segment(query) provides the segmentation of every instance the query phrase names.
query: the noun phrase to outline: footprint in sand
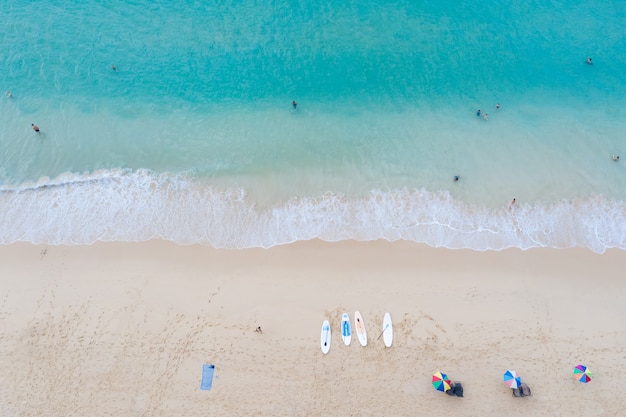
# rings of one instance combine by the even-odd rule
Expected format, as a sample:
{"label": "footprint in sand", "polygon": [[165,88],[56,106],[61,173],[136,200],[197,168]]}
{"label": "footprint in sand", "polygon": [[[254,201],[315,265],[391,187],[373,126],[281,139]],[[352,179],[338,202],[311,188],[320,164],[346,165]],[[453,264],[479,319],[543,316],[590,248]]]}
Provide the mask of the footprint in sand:
{"label": "footprint in sand", "polygon": [[423,342],[434,343],[438,345],[444,343],[451,346],[452,343],[447,335],[447,330],[441,325],[430,315],[421,311],[415,323],[414,327],[417,331],[418,339]]}

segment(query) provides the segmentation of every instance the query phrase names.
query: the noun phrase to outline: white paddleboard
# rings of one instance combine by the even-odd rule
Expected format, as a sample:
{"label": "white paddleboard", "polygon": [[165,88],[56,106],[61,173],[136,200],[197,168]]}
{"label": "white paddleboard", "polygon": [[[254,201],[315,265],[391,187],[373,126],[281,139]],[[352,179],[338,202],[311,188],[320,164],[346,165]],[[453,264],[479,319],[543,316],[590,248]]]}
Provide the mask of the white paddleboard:
{"label": "white paddleboard", "polygon": [[345,345],[350,345],[351,341],[352,333],[350,321],[349,316],[347,313],[343,313],[342,317],[341,326],[341,331],[342,339]]}
{"label": "white paddleboard", "polygon": [[355,321],[355,325],[356,331],[358,338],[359,341],[362,346],[366,346],[367,344],[367,335],[365,325],[362,317],[359,311],[356,311],[354,315]]}
{"label": "white paddleboard", "polygon": [[386,347],[390,347],[392,345],[393,341],[393,329],[392,322],[390,314],[387,311],[384,316],[383,323],[383,331],[382,331],[384,343]]}
{"label": "white paddleboard", "polygon": [[321,330],[321,340],[320,338],[321,349],[324,354],[328,353],[330,349],[331,337],[331,330],[330,325],[328,320],[324,320]]}

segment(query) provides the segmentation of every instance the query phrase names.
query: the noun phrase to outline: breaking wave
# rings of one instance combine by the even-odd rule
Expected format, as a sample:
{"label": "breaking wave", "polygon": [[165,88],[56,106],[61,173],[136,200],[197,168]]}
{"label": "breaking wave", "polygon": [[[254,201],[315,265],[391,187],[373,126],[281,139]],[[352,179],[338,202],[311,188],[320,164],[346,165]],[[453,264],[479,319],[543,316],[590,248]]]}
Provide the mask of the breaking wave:
{"label": "breaking wave", "polygon": [[318,239],[329,241],[409,240],[433,246],[454,249],[466,248],[478,251],[541,247],[561,248],[584,247],[601,254],[608,248],[626,249],[626,203],[597,196],[582,200],[562,201],[547,205],[519,203],[512,207],[490,208],[468,204],[453,198],[448,192],[419,189],[373,190],[358,198],[329,193],[323,195],[295,198],[259,208],[243,188],[217,186],[182,175],[158,174],[145,170],[108,170],[85,174],[66,174],[54,179],[41,179],[37,183],[0,187],[0,201],[4,212],[0,222],[0,243],[7,244],[20,241],[54,245],[82,245],[102,241],[143,241],[158,238],[184,245],[204,244],[219,248],[270,247],[302,240]]}

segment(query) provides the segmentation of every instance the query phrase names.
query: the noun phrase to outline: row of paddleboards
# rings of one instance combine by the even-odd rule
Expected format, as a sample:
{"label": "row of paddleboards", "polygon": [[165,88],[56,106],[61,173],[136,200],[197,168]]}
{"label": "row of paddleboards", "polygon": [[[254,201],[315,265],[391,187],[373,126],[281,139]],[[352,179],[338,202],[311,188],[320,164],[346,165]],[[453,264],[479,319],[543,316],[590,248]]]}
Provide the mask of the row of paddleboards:
{"label": "row of paddleboards", "polygon": [[[354,314],[354,323],[357,337],[361,346],[366,346],[368,341],[366,328],[361,312],[357,311]],[[390,314],[386,312],[383,319],[382,331],[378,337],[378,340],[382,335],[385,347],[391,347],[393,340],[393,328]],[[341,335],[343,343],[347,346],[350,345],[352,338],[352,325],[348,313],[343,313],[341,323]],[[324,320],[322,325],[320,342],[322,352],[325,354],[329,353],[331,341],[331,327],[328,320]]]}

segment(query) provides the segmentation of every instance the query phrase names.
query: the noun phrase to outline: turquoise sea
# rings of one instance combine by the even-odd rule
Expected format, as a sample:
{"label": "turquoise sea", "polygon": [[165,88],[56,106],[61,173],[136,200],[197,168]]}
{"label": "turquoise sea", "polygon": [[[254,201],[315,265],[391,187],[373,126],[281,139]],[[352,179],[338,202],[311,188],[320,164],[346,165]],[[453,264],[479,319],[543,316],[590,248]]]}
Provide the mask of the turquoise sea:
{"label": "turquoise sea", "polygon": [[[300,240],[410,240],[438,247],[498,250],[511,247],[586,247],[599,253],[609,248],[626,249],[626,1],[529,0],[522,2],[486,0],[396,1],[177,1],[111,0],[107,1],[13,0],[0,7],[0,90],[0,243],[90,244],[96,241],[143,241],[157,237],[183,244],[198,243],[227,248],[268,247]],[[478,108],[489,120],[475,116]]]}

